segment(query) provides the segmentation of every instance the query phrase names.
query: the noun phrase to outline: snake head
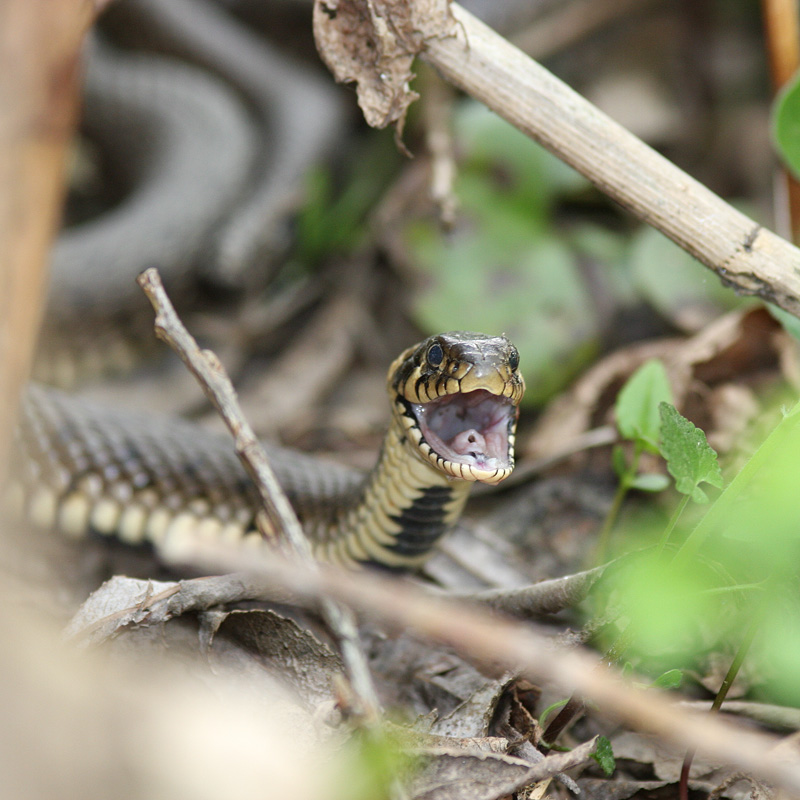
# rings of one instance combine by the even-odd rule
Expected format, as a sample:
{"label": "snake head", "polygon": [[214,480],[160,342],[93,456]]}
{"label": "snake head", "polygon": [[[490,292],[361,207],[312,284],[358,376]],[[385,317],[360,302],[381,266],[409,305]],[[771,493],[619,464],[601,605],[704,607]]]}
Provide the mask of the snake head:
{"label": "snake head", "polygon": [[435,335],[406,350],[393,362],[388,374],[388,389],[394,400],[394,414],[402,426],[407,441],[418,457],[452,478],[496,484],[508,476],[514,468],[514,445],[519,403],[524,393],[524,381],[519,371],[519,352],[506,337],[459,331]]}

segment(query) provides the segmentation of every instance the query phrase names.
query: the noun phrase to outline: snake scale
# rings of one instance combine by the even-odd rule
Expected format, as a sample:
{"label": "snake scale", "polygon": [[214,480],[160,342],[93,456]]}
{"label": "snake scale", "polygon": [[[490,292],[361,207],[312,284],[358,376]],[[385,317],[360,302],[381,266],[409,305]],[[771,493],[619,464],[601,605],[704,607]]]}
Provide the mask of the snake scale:
{"label": "snake scale", "polygon": [[[270,459],[312,542],[319,559],[347,566],[370,563],[392,568],[412,568],[423,562],[439,539],[455,525],[474,481],[496,484],[512,473],[518,406],[524,391],[517,349],[504,337],[461,332],[435,335],[401,353],[389,369],[387,385],[392,408],[391,419],[376,467],[367,474],[286,450],[273,448]],[[259,507],[258,496],[233,451],[231,441],[180,419],[129,414],[91,405],[54,390],[32,385],[24,399],[16,433],[12,474],[16,477],[7,489],[10,507],[39,527],[56,527],[75,538],[91,532],[113,536],[132,544],[147,543],[165,551],[192,538],[261,544],[255,520]]]}

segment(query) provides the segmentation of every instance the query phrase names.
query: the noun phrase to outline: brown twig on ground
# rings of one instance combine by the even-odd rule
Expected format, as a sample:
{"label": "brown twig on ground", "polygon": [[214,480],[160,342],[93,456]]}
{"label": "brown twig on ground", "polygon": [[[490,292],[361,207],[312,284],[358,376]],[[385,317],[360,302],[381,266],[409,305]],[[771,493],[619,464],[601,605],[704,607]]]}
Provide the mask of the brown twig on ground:
{"label": "brown twig on ground", "polygon": [[[262,447],[249,424],[240,411],[235,390],[218,359],[212,352],[200,348],[179,319],[164,289],[157,270],[150,268],[140,275],[138,281],[156,311],[155,330],[157,335],[174,349],[197,379],[212,404],[216,408],[232,435],[236,452],[259,492],[273,530],[282,533],[291,548],[294,558],[310,572],[314,572],[316,566],[310,545],[292,508],[277,480]],[[368,725],[374,723],[380,715],[380,707],[365,655],[362,650],[354,617],[349,610],[324,597],[320,597],[320,608],[326,622],[338,640],[351,685],[360,706],[357,710]]]}
{"label": "brown twig on ground", "polygon": [[63,190],[66,152],[76,122],[80,43],[93,15],[92,5],[84,0],[51,3],[47,0],[5,0],[0,6],[0,265],[0,444],[0,485],[3,480],[8,445],[21,390],[28,377],[44,296],[48,250],[57,226]]}
{"label": "brown twig on ground", "polygon": [[800,792],[800,761],[789,761],[773,751],[779,739],[747,730],[708,715],[688,712],[662,693],[637,687],[602,666],[598,657],[576,650],[557,649],[551,640],[535,632],[527,624],[508,621],[488,612],[436,597],[409,584],[381,575],[346,572],[329,568],[313,570],[278,557],[267,559],[255,554],[246,556],[234,548],[208,544],[194,547],[182,554],[206,565],[223,566],[230,571],[251,570],[275,585],[280,584],[307,602],[315,602],[321,596],[331,596],[372,618],[450,645],[466,655],[521,672],[534,681],[546,681],[564,692],[575,690],[611,717],[641,731],[650,732],[679,747],[692,747],[712,761],[733,765],[795,792]]}

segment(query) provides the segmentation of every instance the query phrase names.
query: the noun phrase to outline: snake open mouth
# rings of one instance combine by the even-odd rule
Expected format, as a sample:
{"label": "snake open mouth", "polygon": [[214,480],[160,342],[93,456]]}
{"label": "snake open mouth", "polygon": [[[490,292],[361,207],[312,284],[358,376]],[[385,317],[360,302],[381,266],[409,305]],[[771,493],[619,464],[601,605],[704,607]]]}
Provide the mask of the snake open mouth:
{"label": "snake open mouth", "polygon": [[513,431],[516,419],[516,407],[506,398],[481,389],[474,391],[449,395],[425,404],[413,404],[412,408],[424,440],[438,457],[455,466],[458,472],[448,469],[453,475],[480,480],[490,480],[490,476],[500,479],[513,467]]}

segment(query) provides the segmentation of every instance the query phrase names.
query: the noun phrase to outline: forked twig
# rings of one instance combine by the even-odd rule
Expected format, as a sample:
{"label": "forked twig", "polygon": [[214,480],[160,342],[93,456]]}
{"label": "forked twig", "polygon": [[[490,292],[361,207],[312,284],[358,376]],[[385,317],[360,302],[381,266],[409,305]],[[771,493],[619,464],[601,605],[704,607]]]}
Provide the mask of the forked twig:
{"label": "forked twig", "polygon": [[[257,488],[273,530],[283,534],[296,560],[312,573],[316,568],[310,544],[269,463],[263,448],[240,410],[235,389],[215,354],[208,350],[202,350],[180,320],[164,288],[157,270],[151,267],[136,279],[156,311],[155,334],[174,349],[197,379],[207,397],[218,412],[233,436],[235,450]],[[320,600],[320,610],[328,626],[337,638],[352,687],[359,705],[358,712],[368,724],[378,720],[380,707],[366,658],[361,647],[354,616],[350,610],[322,596]]]}

